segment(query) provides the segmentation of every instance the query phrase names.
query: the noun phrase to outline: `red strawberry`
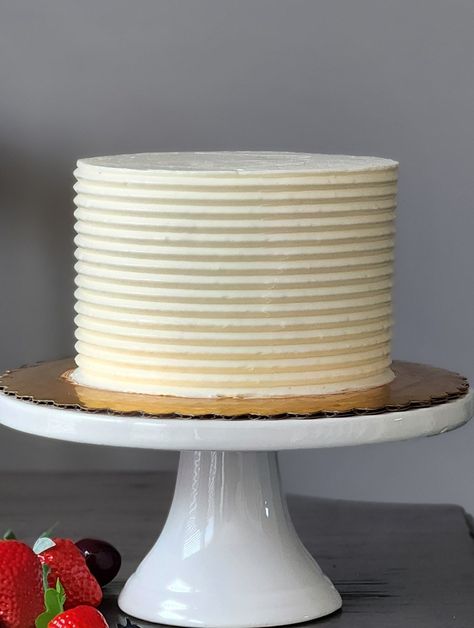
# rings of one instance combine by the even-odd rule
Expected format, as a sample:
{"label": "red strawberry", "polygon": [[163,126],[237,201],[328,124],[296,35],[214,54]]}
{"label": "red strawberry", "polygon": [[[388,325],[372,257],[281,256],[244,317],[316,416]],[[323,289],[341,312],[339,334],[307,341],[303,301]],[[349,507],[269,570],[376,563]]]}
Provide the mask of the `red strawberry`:
{"label": "red strawberry", "polygon": [[41,563],[49,567],[48,583],[53,589],[59,579],[64,588],[66,596],[65,609],[70,609],[80,605],[97,606],[102,602],[102,589],[88,568],[84,557],[72,540],[55,538],[53,547],[48,548],[38,554]]}
{"label": "red strawberry", "polygon": [[43,608],[43,589],[41,564],[34,552],[25,544],[15,540],[2,540],[0,544],[0,627],[5,628],[33,628],[36,618]]}
{"label": "red strawberry", "polygon": [[78,606],[76,608],[66,611],[52,619],[48,624],[48,628],[110,628],[104,617],[98,610],[90,606]]}

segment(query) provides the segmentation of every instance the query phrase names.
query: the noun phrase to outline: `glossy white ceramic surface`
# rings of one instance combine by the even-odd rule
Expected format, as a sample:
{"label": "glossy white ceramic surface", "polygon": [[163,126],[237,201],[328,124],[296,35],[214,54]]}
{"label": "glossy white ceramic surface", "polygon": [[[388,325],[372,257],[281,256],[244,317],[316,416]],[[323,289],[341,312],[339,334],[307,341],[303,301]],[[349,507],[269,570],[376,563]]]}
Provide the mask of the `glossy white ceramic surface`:
{"label": "glossy white ceramic surface", "polygon": [[274,420],[247,420],[239,421],[126,417],[59,408],[46,405],[39,405],[0,393],[0,423],[17,430],[40,436],[84,443],[149,449],[180,450],[269,451],[331,447],[366,444],[407,439],[443,433],[461,425],[470,419],[474,413],[474,396],[472,391],[460,399],[447,403],[425,408],[379,414],[333,418]]}
{"label": "glossy white ceramic surface", "polygon": [[182,452],[174,499],[167,522],[156,544],[126,585],[119,599],[119,606],[126,613],[141,619],[167,624],[183,626],[233,627],[270,626],[300,622],[329,614],[341,606],[341,597],[297,538],[281,493],[276,453],[198,451]]}

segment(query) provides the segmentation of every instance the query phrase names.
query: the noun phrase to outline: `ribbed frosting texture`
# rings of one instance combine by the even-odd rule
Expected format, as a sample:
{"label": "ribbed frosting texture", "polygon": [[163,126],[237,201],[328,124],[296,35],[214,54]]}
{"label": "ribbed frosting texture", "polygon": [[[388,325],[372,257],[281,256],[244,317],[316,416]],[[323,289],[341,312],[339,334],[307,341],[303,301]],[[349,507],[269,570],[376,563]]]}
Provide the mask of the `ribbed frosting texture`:
{"label": "ribbed frosting texture", "polygon": [[287,153],[164,153],[80,159],[76,172],[77,369],[74,376],[80,384],[120,391],[183,396],[271,396],[327,393],[382,385],[390,380],[391,296],[397,175],[397,163],[386,159]]}

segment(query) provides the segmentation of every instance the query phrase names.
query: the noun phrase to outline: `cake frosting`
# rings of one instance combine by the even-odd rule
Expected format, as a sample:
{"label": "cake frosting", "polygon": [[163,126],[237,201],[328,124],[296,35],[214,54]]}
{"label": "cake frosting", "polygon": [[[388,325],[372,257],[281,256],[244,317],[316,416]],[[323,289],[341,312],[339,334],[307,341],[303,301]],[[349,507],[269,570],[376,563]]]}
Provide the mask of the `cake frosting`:
{"label": "cake frosting", "polygon": [[392,317],[391,295],[397,177],[397,162],[382,158],[273,152],[210,152],[202,153],[156,153],[79,159],[76,171],[76,253],[77,367],[73,378],[80,384],[119,391],[192,397],[239,396],[255,397],[321,394],[375,387],[392,380],[390,348]]}

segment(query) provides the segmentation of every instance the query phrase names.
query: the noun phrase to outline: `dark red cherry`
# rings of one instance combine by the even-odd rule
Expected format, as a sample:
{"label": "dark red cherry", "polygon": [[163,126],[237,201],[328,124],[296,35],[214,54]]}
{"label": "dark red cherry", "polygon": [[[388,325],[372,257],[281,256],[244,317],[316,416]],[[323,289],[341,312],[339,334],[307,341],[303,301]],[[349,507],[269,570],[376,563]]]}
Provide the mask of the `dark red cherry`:
{"label": "dark red cherry", "polygon": [[121,556],[117,549],[109,543],[105,541],[94,539],[83,539],[75,543],[84,556],[88,567],[93,575],[102,587],[109,583],[115,578],[119,571],[121,566]]}

